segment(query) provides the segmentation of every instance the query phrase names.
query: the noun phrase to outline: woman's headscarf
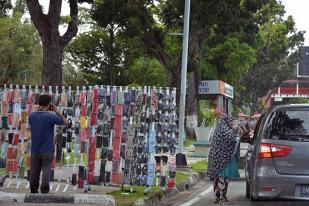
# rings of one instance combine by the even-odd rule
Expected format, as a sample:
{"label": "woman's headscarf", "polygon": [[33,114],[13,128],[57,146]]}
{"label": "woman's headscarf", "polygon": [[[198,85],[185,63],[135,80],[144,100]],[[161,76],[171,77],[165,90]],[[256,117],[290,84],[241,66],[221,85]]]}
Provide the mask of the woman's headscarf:
{"label": "woman's headscarf", "polygon": [[217,125],[215,129],[215,131],[211,141],[211,145],[208,157],[208,165],[207,176],[212,177],[210,178],[217,177],[220,173],[226,166],[231,160],[233,156],[236,144],[236,136],[233,132],[229,127],[227,122],[232,121],[231,117],[227,116],[228,115],[223,115],[222,119],[220,121]]}

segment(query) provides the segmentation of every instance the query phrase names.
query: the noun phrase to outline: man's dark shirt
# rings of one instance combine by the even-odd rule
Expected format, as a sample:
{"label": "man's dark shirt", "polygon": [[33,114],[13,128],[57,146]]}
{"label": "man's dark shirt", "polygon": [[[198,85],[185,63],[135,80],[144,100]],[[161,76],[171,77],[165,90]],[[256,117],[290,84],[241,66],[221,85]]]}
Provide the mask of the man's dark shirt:
{"label": "man's dark shirt", "polygon": [[38,111],[36,112],[32,112],[29,116],[29,122],[31,130],[31,152],[36,153],[50,153],[54,152],[54,125],[60,125],[64,124],[64,122],[62,118],[56,114],[50,112],[44,111]]}

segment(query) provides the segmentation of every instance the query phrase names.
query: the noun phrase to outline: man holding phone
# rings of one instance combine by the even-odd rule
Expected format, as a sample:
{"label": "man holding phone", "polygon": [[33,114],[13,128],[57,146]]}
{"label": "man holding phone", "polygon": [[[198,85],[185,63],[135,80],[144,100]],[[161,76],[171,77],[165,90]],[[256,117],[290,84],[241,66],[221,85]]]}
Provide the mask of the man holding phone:
{"label": "man holding phone", "polygon": [[33,112],[29,115],[29,122],[31,133],[31,151],[30,174],[30,187],[31,193],[38,193],[40,177],[41,170],[42,172],[42,179],[40,189],[41,193],[49,193],[49,183],[52,163],[54,155],[54,125],[60,125],[67,124],[66,118],[60,113],[55,105],[51,104],[51,98],[48,94],[44,94],[39,96],[38,103],[39,103],[39,107],[37,111]]}

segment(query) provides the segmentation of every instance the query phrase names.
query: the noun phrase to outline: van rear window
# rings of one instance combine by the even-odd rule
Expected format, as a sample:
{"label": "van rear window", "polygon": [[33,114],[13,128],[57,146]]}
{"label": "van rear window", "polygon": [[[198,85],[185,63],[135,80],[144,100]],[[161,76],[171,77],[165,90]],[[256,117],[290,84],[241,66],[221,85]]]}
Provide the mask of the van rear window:
{"label": "van rear window", "polygon": [[282,111],[277,111],[272,114],[267,124],[265,133],[264,138],[269,139],[285,140],[292,141],[309,141],[309,110],[280,110]]}

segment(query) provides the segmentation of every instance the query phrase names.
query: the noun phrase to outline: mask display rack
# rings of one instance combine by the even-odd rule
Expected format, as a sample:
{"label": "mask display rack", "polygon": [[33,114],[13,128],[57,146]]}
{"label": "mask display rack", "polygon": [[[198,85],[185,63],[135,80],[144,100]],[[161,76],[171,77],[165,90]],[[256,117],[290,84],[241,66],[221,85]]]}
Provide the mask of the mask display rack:
{"label": "mask display rack", "polygon": [[[16,188],[24,187],[29,188],[29,178],[31,151],[31,135],[29,131],[28,118],[29,114],[38,108],[38,99],[41,94],[47,94],[51,96],[52,102],[65,116],[68,122],[67,126],[55,126],[55,151],[51,174],[50,190],[66,192],[69,186],[73,185],[73,190],[82,189],[88,193],[91,184],[100,184],[104,186],[112,184],[121,185],[137,185],[146,186],[146,190],[153,185],[171,188],[175,186],[176,162],[176,140],[178,136],[176,108],[176,88],[140,87],[136,88],[109,86],[85,86],[79,87],[37,86],[1,85],[0,90],[0,164],[0,168],[5,168],[9,175],[8,188],[12,186],[13,178],[16,178]],[[57,152],[61,159],[56,165]],[[63,181],[66,185],[61,187]]]}

